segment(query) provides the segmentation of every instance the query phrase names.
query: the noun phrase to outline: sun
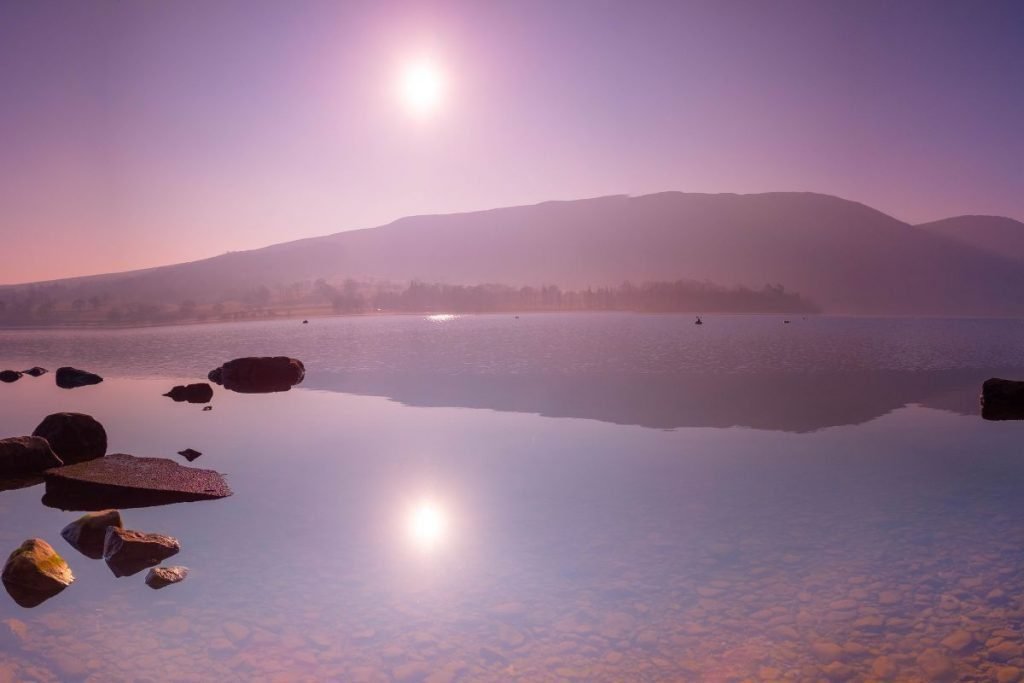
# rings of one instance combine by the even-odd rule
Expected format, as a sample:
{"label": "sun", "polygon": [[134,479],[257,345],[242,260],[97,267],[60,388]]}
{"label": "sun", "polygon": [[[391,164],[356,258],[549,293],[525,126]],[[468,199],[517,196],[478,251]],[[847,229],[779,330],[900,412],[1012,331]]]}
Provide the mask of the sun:
{"label": "sun", "polygon": [[406,63],[399,74],[398,89],[399,98],[406,109],[412,114],[418,117],[426,117],[436,112],[442,104],[446,88],[444,73],[437,63],[430,59],[420,58]]}

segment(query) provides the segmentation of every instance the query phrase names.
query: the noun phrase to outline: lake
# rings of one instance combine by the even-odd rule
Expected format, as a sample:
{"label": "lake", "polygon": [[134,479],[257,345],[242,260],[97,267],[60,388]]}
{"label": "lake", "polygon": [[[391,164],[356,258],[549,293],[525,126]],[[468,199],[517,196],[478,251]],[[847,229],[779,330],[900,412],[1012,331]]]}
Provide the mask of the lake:
{"label": "lake", "polygon": [[[0,386],[0,436],[28,435],[48,413],[88,412],[106,426],[111,452],[173,458],[185,447],[204,453],[192,465],[224,472],[235,494],[227,499],[123,510],[125,527],[176,536],[183,550],[165,563],[189,566],[188,580],[155,592],[140,575],[122,578],[71,548],[58,532],[81,513],[44,507],[42,485],[0,492],[0,555],[30,537],[42,537],[69,561],[76,583],[40,606],[27,610],[0,594],[0,681],[467,681],[1016,680],[1024,666],[1024,423],[982,421],[977,407],[980,384],[991,375],[1024,379],[1024,321],[817,317],[707,316],[699,328],[688,315],[574,314],[355,317],[119,330],[0,331],[0,369],[70,365],[103,374],[104,383],[70,390],[56,388],[53,373]],[[305,361],[306,381],[287,393],[238,394],[216,387],[211,410],[162,397],[173,385],[200,380],[226,360],[247,355],[289,355]]]}

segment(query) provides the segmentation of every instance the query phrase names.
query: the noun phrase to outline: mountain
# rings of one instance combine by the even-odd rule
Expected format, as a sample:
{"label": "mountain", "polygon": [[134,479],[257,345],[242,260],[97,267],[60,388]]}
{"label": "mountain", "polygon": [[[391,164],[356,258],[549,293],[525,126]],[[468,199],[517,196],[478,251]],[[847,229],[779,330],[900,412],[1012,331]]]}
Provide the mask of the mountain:
{"label": "mountain", "polygon": [[1006,217],[979,215],[967,215],[954,217],[919,225],[918,227],[967,245],[1019,261],[1024,262],[1024,223]]}
{"label": "mountain", "polygon": [[[154,269],[57,281],[34,287],[64,297],[103,296],[156,303],[201,302],[262,286],[279,287],[316,278],[440,282],[459,284],[557,285],[574,288],[656,280],[686,279],[755,287],[779,283],[834,313],[949,315],[1024,315],[1024,268],[1002,250],[992,250],[984,240],[965,240],[958,235],[979,235],[973,216],[954,219],[957,230],[907,224],[865,205],[832,196],[811,193],[705,194],[669,192],[634,197],[612,196],[456,214],[406,217],[381,227],[343,232]],[[0,300],[28,290],[23,285],[0,288]]]}

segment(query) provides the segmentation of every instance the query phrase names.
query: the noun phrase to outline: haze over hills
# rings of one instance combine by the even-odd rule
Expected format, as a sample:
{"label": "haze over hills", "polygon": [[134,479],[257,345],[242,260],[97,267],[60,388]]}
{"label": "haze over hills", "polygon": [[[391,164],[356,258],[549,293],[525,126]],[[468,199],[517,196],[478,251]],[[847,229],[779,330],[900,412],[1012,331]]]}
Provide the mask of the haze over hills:
{"label": "haze over hills", "polygon": [[1024,261],[1024,223],[1013,219],[999,216],[973,215],[964,215],[923,224],[919,227],[971,246],[1020,261]]}
{"label": "haze over hills", "polygon": [[34,290],[48,292],[62,300],[103,298],[171,305],[187,300],[203,304],[265,287],[278,288],[315,281],[421,281],[460,284],[500,283],[513,286],[554,284],[566,288],[616,286],[624,282],[692,280],[760,288],[767,283],[784,285],[831,313],[941,315],[1024,315],[1024,270],[1017,259],[1024,255],[1024,242],[1011,219],[965,216],[920,226],[907,224],[865,205],[831,196],[811,193],[703,194],[668,192],[635,197],[612,196],[458,214],[405,217],[382,227],[343,232],[154,269],[0,288],[0,302]]}

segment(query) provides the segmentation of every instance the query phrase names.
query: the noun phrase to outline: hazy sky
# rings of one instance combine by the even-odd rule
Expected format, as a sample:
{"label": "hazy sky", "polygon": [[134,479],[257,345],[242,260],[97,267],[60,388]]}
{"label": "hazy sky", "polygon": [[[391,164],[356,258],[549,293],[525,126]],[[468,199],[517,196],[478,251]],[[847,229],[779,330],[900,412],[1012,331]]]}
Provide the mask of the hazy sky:
{"label": "hazy sky", "polygon": [[[381,224],[405,215],[456,211],[616,193],[639,194],[670,189],[706,192],[821,191],[861,201],[914,223],[967,212],[1024,217],[1024,1],[686,1],[567,0],[441,3],[166,0],[162,2],[0,0],[0,284],[172,263],[298,238]],[[425,56],[440,67],[447,86],[437,111],[416,117],[398,99],[395,87],[404,63]]]}

